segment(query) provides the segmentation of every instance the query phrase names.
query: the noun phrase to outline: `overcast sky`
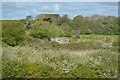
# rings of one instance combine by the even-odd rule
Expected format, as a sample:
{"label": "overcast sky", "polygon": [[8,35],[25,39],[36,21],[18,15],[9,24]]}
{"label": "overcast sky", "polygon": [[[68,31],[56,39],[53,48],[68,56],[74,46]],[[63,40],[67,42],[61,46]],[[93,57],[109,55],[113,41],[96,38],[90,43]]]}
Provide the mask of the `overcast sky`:
{"label": "overcast sky", "polygon": [[34,17],[38,15],[39,14],[50,13],[55,14],[60,14],[61,16],[67,14],[71,18],[75,17],[77,15],[87,16],[96,15],[105,15],[118,16],[118,3],[116,2],[3,2],[2,5],[2,19],[6,20],[10,20],[23,19],[28,15],[30,15]]}

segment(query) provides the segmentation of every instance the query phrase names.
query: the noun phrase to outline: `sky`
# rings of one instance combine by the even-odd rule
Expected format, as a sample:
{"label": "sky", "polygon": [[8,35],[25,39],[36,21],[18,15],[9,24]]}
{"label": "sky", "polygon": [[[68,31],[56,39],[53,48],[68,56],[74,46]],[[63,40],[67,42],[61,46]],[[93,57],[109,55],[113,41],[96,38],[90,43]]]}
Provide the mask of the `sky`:
{"label": "sky", "polygon": [[2,0],[2,2],[119,2],[119,0]]}
{"label": "sky", "polygon": [[25,17],[29,15],[33,16],[34,19],[37,15],[42,14],[60,14],[62,16],[66,14],[72,19],[74,17],[78,15],[86,16],[99,15],[103,15],[118,16],[118,3],[116,2],[2,2],[2,20],[14,20],[25,19]]}

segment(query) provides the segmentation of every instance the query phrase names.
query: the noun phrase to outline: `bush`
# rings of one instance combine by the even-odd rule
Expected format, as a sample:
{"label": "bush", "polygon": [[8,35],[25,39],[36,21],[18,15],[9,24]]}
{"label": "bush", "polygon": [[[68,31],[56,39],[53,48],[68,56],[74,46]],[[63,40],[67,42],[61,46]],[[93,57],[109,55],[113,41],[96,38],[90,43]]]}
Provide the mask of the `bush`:
{"label": "bush", "polygon": [[48,35],[48,34],[40,31],[36,32],[35,31],[31,33],[31,35],[33,38],[37,38],[42,39],[50,37]]}
{"label": "bush", "polygon": [[14,46],[18,45],[24,41],[25,37],[24,25],[19,21],[2,21],[2,38],[3,36],[2,41],[4,42],[10,46]]}
{"label": "bush", "polygon": [[46,23],[40,24],[42,25],[37,25],[35,26],[35,30],[33,31],[31,31],[31,36],[35,38],[40,38],[41,39],[45,38],[58,37],[64,36],[64,32],[62,28],[59,27],[54,24],[49,25],[51,24],[44,22]]}

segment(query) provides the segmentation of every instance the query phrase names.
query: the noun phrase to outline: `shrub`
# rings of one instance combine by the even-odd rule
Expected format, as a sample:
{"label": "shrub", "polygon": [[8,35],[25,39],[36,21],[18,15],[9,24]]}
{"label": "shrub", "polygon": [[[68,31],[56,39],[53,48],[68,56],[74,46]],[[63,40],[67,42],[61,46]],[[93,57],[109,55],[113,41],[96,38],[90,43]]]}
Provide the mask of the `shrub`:
{"label": "shrub", "polygon": [[40,39],[54,37],[59,37],[64,36],[64,32],[63,29],[58,26],[54,25],[56,24],[52,24],[50,25],[49,23],[45,22],[40,25],[38,24],[39,25],[34,24],[36,25],[34,30],[32,31],[31,32],[31,36],[35,38],[40,38]]}
{"label": "shrub", "polygon": [[41,31],[35,32],[35,31],[31,33],[31,36],[34,38],[40,38],[38,39],[48,38],[49,37],[47,33]]}
{"label": "shrub", "polygon": [[2,41],[6,43],[10,46],[14,46],[18,45],[24,41],[25,37],[24,25],[19,21],[2,21],[2,27],[3,25],[2,30],[2,38],[3,36]]}

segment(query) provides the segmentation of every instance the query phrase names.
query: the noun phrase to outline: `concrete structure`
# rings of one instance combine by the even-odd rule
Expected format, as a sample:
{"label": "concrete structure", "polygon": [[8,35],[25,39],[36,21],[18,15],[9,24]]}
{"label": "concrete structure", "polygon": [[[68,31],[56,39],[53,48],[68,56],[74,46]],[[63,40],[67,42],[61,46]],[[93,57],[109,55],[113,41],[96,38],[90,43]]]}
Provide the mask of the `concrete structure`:
{"label": "concrete structure", "polygon": [[61,38],[51,38],[52,43],[53,42],[57,42],[61,44],[68,44],[70,42],[68,38],[64,37],[59,37]]}

